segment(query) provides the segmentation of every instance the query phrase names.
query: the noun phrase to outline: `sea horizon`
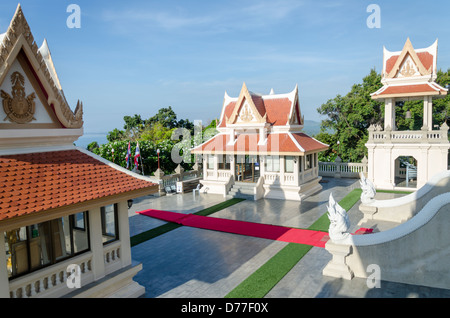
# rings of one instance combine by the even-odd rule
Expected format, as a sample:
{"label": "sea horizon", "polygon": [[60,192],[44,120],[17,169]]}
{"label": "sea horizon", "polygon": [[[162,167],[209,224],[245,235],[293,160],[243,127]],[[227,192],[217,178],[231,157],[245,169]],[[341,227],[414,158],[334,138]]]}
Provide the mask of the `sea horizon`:
{"label": "sea horizon", "polygon": [[108,143],[107,137],[106,139],[107,133],[105,132],[94,132],[92,133],[86,133],[73,143],[77,146],[83,148],[87,148],[87,147],[90,143],[95,141],[100,145]]}

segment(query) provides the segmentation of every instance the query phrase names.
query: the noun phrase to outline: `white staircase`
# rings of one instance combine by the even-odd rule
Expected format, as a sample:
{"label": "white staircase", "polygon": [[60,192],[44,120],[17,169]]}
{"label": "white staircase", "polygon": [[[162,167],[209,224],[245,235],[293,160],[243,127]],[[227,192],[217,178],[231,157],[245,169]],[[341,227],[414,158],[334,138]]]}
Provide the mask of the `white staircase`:
{"label": "white staircase", "polygon": [[227,196],[227,197],[232,198],[242,198],[250,200],[254,200],[255,194],[256,183],[240,182],[235,182],[235,183],[231,188]]}

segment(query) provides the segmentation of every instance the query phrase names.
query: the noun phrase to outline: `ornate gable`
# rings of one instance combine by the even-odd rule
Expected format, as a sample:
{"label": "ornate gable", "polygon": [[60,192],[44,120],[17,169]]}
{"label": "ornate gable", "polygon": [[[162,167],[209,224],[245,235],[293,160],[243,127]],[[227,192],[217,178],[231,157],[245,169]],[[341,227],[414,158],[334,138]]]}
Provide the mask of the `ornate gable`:
{"label": "ornate gable", "polygon": [[266,116],[263,103],[261,98],[256,97],[254,98],[248,90],[244,82],[239,97],[235,105],[232,113],[230,117],[226,117],[226,124],[234,124],[238,123],[242,124],[249,123],[266,123]]}
{"label": "ornate gable", "polygon": [[413,47],[411,42],[409,38],[408,38],[400,55],[391,57],[391,64],[393,59],[396,61],[392,67],[386,65],[389,61],[385,61],[385,78],[400,78],[416,76],[422,76],[431,75],[433,71],[433,65],[426,68]]}
{"label": "ornate gable", "polygon": [[74,112],[70,108],[65,98],[55,71],[52,59],[46,41],[39,49],[36,43],[19,4],[6,33],[0,35],[0,80],[1,94],[3,107],[0,107],[0,124],[3,129],[22,127],[20,128],[79,128],[83,126],[82,113],[82,103],[79,101]]}

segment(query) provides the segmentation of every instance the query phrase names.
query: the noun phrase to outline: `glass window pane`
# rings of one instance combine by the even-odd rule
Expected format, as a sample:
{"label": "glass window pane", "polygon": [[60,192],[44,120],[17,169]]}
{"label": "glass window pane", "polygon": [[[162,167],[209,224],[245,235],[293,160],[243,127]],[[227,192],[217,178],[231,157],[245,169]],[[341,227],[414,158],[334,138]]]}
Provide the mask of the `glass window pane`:
{"label": "glass window pane", "polygon": [[86,211],[81,213],[74,214],[74,226],[72,231],[73,241],[74,253],[78,253],[89,249],[89,241],[87,224],[88,224],[86,219],[87,215]]}
{"label": "glass window pane", "polygon": [[27,240],[27,232],[25,227],[5,232],[5,240],[6,250],[7,264],[8,276],[11,277],[24,273],[28,271],[28,263]]}
{"label": "glass window pane", "polygon": [[286,156],[285,159],[285,172],[289,173],[293,173],[294,171],[294,157],[292,156]]}
{"label": "glass window pane", "polygon": [[114,203],[113,205],[109,205],[101,208],[102,228],[103,239],[103,243],[105,243],[118,239],[117,234],[117,219],[116,206]]}
{"label": "glass window pane", "polygon": [[211,170],[214,169],[214,156],[212,155],[208,155],[207,169]]}
{"label": "glass window pane", "polygon": [[51,221],[52,237],[52,247],[55,260],[59,260],[70,256],[72,252],[70,234],[70,227],[69,216],[65,216],[65,217],[57,219]]}

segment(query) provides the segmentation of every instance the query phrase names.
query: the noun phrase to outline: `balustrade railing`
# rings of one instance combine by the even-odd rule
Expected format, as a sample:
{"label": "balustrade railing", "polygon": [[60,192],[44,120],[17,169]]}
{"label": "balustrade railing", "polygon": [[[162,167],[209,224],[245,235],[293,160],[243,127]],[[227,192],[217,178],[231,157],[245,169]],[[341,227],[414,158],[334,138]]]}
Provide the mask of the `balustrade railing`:
{"label": "balustrade railing", "polygon": [[379,143],[403,143],[407,142],[412,143],[416,143],[425,141],[429,143],[449,143],[448,133],[449,127],[445,123],[437,130],[429,130],[403,131],[387,130],[383,130],[381,126],[377,126],[371,125],[368,130],[369,132],[369,137],[368,142]]}
{"label": "balustrade railing", "polygon": [[10,295],[11,298],[27,298],[38,297],[44,293],[52,292],[58,289],[67,288],[67,279],[71,276],[67,271],[68,266],[72,264],[78,265],[80,267],[81,275],[80,279],[83,280],[87,276],[92,273],[92,253],[90,252],[78,257],[72,258],[64,262],[53,265],[47,268],[13,280],[9,283]]}
{"label": "balustrade railing", "polygon": [[356,178],[360,178],[360,173],[367,174],[368,168],[367,159],[364,157],[361,163],[348,163],[342,162],[339,158],[334,162],[319,162],[319,176],[332,177],[339,177]]}

